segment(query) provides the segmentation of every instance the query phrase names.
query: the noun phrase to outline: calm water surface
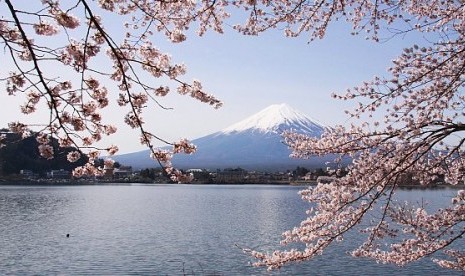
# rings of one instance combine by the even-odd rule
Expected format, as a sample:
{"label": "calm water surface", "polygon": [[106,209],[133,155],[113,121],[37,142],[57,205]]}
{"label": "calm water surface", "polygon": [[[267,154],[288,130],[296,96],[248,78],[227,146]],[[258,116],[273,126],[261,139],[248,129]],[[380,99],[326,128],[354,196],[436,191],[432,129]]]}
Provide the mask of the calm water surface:
{"label": "calm water surface", "polygon": [[[355,246],[347,242],[339,244],[312,261],[287,266],[280,270],[271,273],[262,268],[254,268],[249,264],[252,260],[235,245],[264,250],[277,249],[282,232],[297,225],[304,217],[308,204],[302,201],[297,193],[303,187],[243,185],[236,186],[154,185],[109,185],[105,186],[0,186],[0,275],[179,275],[394,275],[462,275],[457,272],[441,269],[429,262],[421,261],[402,268],[349,257],[345,252]],[[402,197],[442,202],[448,202],[454,190],[413,190],[400,192]]]}

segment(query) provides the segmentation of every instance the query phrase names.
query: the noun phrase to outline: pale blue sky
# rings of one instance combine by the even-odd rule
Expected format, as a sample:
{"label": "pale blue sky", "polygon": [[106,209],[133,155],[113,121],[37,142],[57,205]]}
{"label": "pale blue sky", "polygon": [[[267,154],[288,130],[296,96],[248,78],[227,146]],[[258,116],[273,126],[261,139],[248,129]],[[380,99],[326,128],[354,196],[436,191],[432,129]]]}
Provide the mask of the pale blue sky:
{"label": "pale blue sky", "polygon": [[358,85],[365,80],[371,80],[373,76],[385,74],[387,68],[404,47],[409,46],[411,42],[396,38],[385,43],[375,43],[367,40],[363,37],[350,35],[350,26],[341,24],[331,28],[325,39],[307,44],[308,37],[287,38],[278,30],[263,34],[257,37],[246,37],[228,29],[224,35],[209,33],[205,38],[189,37],[185,43],[174,45],[166,44],[166,49],[172,53],[175,60],[185,62],[188,67],[188,78],[193,77],[202,80],[204,87],[224,101],[224,106],[218,110],[194,101],[187,97],[173,96],[162,101],[175,108],[175,111],[165,111],[155,113],[162,118],[160,123],[167,118],[176,123],[171,127],[165,128],[161,131],[174,139],[182,137],[196,138],[217,131],[249,116],[272,104],[285,103],[328,125],[347,124],[347,118],[343,111],[353,106],[353,102],[344,102],[331,98],[331,92],[343,92],[348,88]]}
{"label": "pale blue sky", "polygon": [[[224,106],[218,110],[187,97],[178,95],[174,92],[166,97],[160,99],[160,103],[175,110],[167,111],[154,108],[145,112],[148,129],[160,136],[171,141],[183,138],[194,139],[218,131],[251,115],[272,104],[286,103],[325,124],[330,125],[347,123],[347,117],[343,112],[355,103],[335,100],[330,97],[332,92],[341,93],[365,80],[370,80],[375,75],[383,75],[391,64],[391,60],[401,53],[402,48],[409,46],[415,41],[398,37],[383,43],[368,41],[362,36],[350,36],[351,26],[342,22],[331,26],[325,38],[308,44],[308,36],[304,35],[298,38],[286,38],[280,30],[273,30],[259,36],[251,37],[238,34],[229,27],[225,27],[225,34],[221,35],[211,32],[200,38],[190,34],[186,42],[179,44],[172,44],[164,37],[158,34],[154,39],[154,44],[164,51],[171,53],[174,61],[186,63],[189,71],[184,80],[198,79],[202,81],[205,90],[215,95],[224,102]],[[124,126],[123,121],[125,112],[112,109],[108,112],[110,121],[119,127],[120,132],[110,138],[108,142],[120,145],[120,154],[145,149],[138,143],[138,133]],[[5,110],[2,125],[12,120],[17,120],[19,112],[17,106],[22,100],[4,96],[2,92],[0,99]],[[163,83],[155,79],[156,86]],[[2,71],[8,69],[3,66]]]}

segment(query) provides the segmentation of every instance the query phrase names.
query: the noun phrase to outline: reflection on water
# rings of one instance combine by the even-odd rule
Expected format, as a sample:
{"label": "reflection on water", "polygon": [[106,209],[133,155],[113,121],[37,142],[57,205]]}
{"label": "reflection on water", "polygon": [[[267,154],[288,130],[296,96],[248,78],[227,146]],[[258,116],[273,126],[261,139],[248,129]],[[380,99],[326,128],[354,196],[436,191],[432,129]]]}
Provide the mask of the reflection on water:
{"label": "reflection on water", "polygon": [[[154,185],[104,186],[0,186],[0,274],[63,274],[114,275],[118,274],[183,275],[252,275],[270,274],[263,268],[254,268],[249,265],[250,259],[236,245],[264,250],[277,249],[282,232],[295,226],[304,218],[308,203],[303,202],[297,194],[299,187],[281,186],[256,186],[252,185],[234,186]],[[452,271],[442,270],[428,262],[420,262],[401,269],[391,266],[377,264],[371,261],[349,258],[345,253],[352,245],[346,242],[331,249],[322,256],[312,261],[289,266],[271,274],[300,275],[335,275],[390,275],[394,273],[414,275],[427,274],[455,275]],[[401,197],[427,198],[438,201],[450,199],[451,190],[425,191],[401,191]]]}

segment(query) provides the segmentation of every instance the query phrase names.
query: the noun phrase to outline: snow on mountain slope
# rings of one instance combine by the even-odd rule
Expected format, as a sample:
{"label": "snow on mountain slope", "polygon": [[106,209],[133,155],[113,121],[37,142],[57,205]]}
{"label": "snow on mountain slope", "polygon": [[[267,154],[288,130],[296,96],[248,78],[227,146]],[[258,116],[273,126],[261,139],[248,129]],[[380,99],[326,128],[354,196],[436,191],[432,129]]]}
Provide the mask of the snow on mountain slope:
{"label": "snow on mountain slope", "polygon": [[325,127],[325,126],[308,117],[304,114],[292,108],[286,104],[275,104],[277,105],[272,105],[253,115],[245,119],[222,130],[220,133],[227,134],[248,131],[256,131],[264,133],[271,132],[281,132],[288,129],[294,129],[297,131],[307,133],[311,135],[319,136]]}

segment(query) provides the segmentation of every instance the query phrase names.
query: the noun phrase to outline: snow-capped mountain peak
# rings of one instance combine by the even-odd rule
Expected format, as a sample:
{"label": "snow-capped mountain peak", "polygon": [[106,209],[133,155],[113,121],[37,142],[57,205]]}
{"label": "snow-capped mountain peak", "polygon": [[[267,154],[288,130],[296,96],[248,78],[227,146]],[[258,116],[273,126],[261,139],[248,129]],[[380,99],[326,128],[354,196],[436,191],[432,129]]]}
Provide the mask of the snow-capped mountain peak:
{"label": "snow-capped mountain peak", "polygon": [[280,132],[286,129],[298,129],[302,132],[306,132],[315,135],[320,135],[325,126],[308,117],[304,114],[283,103],[284,104],[278,104],[272,105],[249,117],[222,130],[222,133],[227,134],[248,131],[271,132]]}
{"label": "snow-capped mountain peak", "polygon": [[[335,157],[317,157],[303,160],[289,158],[291,151],[283,142],[282,132],[289,129],[315,137],[320,137],[326,127],[285,104],[271,106],[225,129],[196,139],[192,141],[197,147],[197,152],[192,155],[174,155],[173,164],[179,168],[206,168],[214,170],[220,168],[232,168],[239,167],[251,170],[282,170],[291,169],[297,166],[323,167],[326,161],[331,161]],[[154,165],[153,161],[149,156],[148,150],[140,152],[132,153],[115,157],[116,161],[134,168],[147,168]]]}

